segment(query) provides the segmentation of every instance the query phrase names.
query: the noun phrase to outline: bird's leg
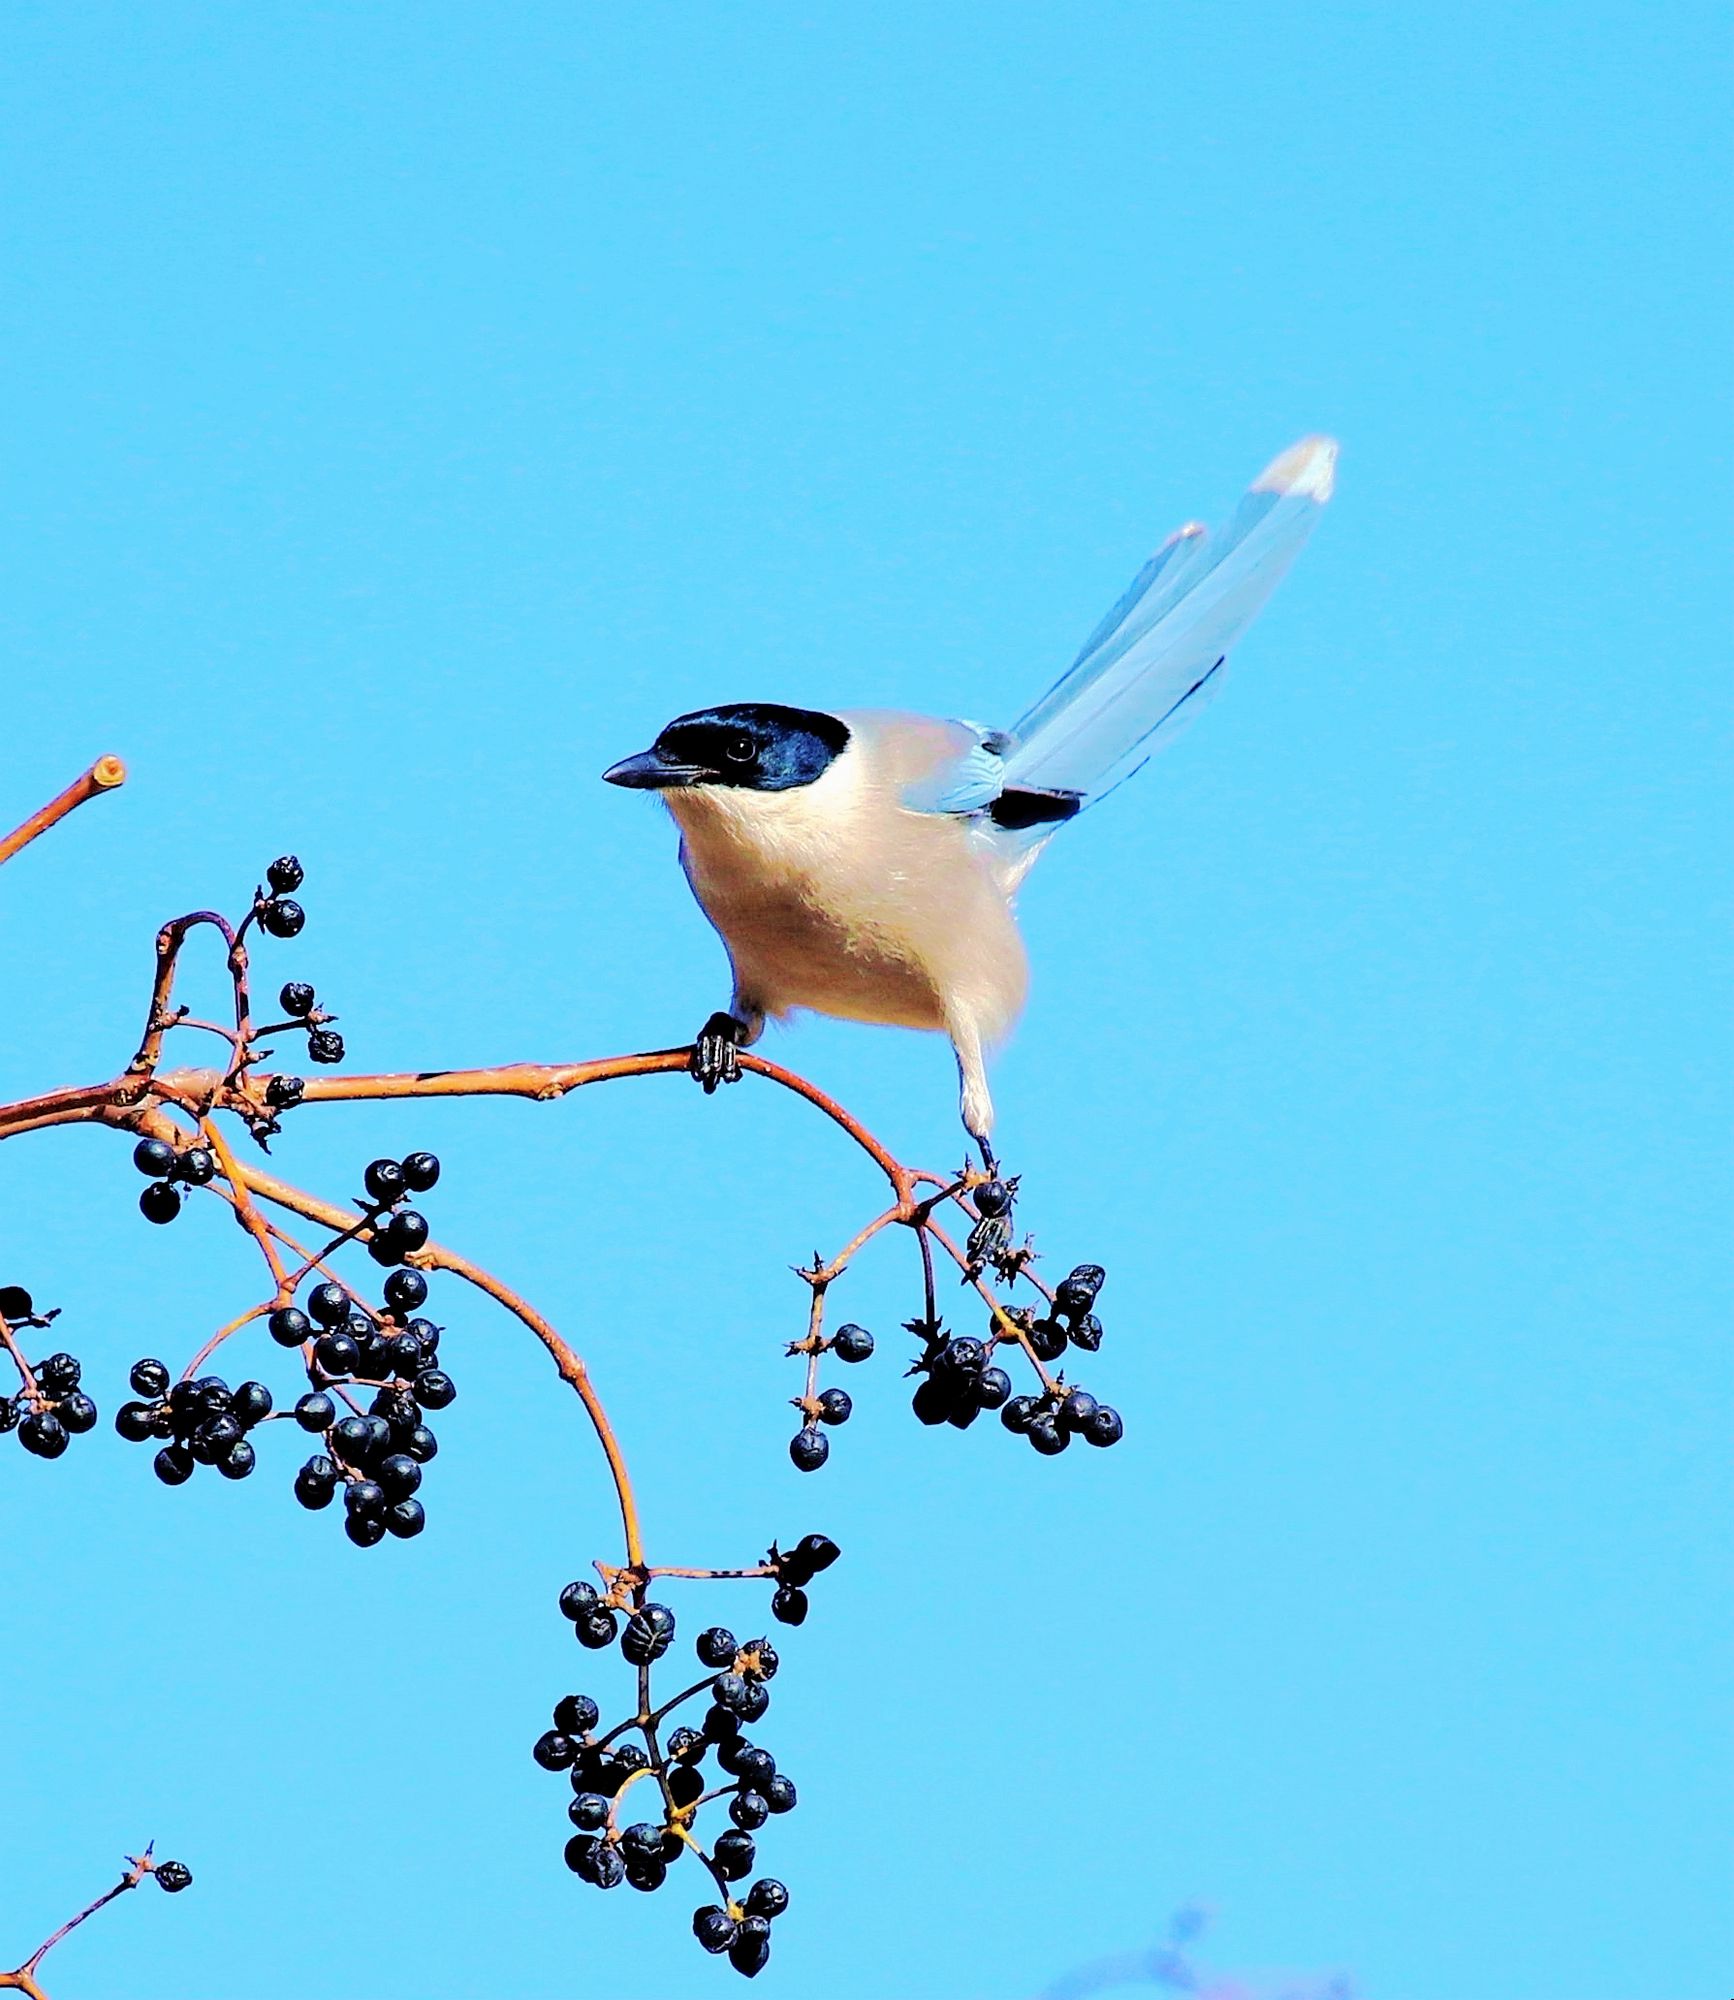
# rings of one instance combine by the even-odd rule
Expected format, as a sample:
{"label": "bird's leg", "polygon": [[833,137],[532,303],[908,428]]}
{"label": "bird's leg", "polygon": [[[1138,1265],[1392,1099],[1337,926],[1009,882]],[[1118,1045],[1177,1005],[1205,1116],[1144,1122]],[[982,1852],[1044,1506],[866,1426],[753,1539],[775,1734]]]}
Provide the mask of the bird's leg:
{"label": "bird's leg", "polygon": [[750,1037],[750,1027],[731,1014],[719,1011],[711,1015],[695,1039],[688,1064],[689,1073],[700,1083],[707,1095],[714,1093],[719,1084],[737,1082],[740,1076],[739,1049]]}

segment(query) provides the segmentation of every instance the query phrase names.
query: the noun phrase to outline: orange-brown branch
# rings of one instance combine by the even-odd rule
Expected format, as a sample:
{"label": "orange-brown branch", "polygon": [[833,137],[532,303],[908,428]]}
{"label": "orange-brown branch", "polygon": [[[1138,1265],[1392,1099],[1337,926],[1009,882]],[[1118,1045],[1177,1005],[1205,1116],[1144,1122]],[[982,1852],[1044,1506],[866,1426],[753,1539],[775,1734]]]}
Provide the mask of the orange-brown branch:
{"label": "orange-brown branch", "polygon": [[[579,1395],[607,1459],[621,1513],[628,1567],[642,1567],[644,1556],[636,1498],[620,1445],[584,1362],[542,1315],[490,1272],[432,1240],[411,1259],[419,1269],[447,1271],[476,1287],[512,1313],[536,1336],[553,1360],[560,1375]],[[241,1183],[254,1195],[341,1234],[358,1229],[363,1219],[269,1174],[238,1165]]]}
{"label": "orange-brown branch", "polygon": [[123,760],[111,754],[99,759],[77,779],[9,834],[0,839],[0,865],[10,860],[24,847],[87,801],[124,783],[127,773]]}

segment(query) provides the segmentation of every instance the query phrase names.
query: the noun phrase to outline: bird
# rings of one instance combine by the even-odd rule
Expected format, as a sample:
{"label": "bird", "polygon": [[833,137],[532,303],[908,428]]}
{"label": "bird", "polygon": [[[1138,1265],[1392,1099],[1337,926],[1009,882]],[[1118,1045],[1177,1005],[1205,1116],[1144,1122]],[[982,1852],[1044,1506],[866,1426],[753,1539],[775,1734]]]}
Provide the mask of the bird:
{"label": "bird", "polygon": [[726,947],[734,980],[728,1009],[713,1012],[693,1042],[687,1067],[708,1093],[740,1076],[739,1051],[757,1042],[766,1021],[803,1009],[848,1020],[937,1031],[949,1037],[956,1057],[961,1121],[989,1173],[997,1173],[987,1056],[1013,1027],[1026,998],[1029,971],[1013,908],[1019,887],[1049,839],[1140,769],[1220,692],[1230,650],[1288,570],[1332,495],[1338,445],[1315,434],[1292,445],[1262,470],[1217,536],[1190,520],[1166,539],[1095,628],[1068,670],[1008,728],[882,709],[823,711],[768,701],[729,702],[670,720],[649,747],[601,774],[610,785],[659,793],[680,830],[679,859],[694,897]]}

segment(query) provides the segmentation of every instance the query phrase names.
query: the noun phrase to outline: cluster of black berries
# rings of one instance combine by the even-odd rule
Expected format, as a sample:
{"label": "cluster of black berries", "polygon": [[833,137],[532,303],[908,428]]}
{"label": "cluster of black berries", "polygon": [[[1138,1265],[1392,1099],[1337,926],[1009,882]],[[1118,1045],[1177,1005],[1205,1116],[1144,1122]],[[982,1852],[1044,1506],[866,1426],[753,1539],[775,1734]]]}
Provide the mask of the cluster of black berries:
{"label": "cluster of black berries", "polygon": [[[427,1411],[444,1409],[456,1398],[456,1384],[439,1364],[440,1327],[418,1314],[427,1297],[427,1281],[420,1272],[405,1267],[391,1272],[384,1285],[384,1309],[376,1319],[359,1308],[339,1284],[322,1282],[308,1296],[306,1314],[294,1307],[278,1308],[268,1322],[272,1336],[284,1346],[310,1345],[310,1371],[316,1387],[296,1404],[295,1419],[304,1430],[323,1435],[325,1449],[302,1465],[293,1484],[296,1497],[309,1509],[325,1508],[343,1486],[346,1534],[359,1547],[375,1546],[389,1533],[407,1539],[422,1532],[426,1516],[417,1495],[424,1465],[437,1454],[438,1440],[423,1418]],[[374,1390],[368,1413],[338,1416],[330,1386],[362,1386]]]}
{"label": "cluster of black berries", "polygon": [[[1079,1386],[1069,1386],[1061,1379],[1040,1395],[1012,1397],[1001,1410],[1001,1421],[1010,1432],[1024,1435],[1041,1455],[1058,1455],[1075,1435],[1100,1448],[1118,1443],[1124,1432],[1120,1414]],[[1106,1276],[1100,1265],[1080,1265],[1056,1288],[1051,1317],[1028,1322],[1026,1332],[1032,1347],[1044,1362],[1058,1359],[1068,1344],[1093,1354],[1100,1347],[1103,1329],[1092,1309]]]}
{"label": "cluster of black berries", "polygon": [[[322,1065],[335,1065],[345,1059],[344,1037],[330,1025],[338,1017],[319,1006],[314,986],[302,981],[290,981],[281,988],[278,999],[286,1019],[259,1029],[258,1033],[305,1032],[309,1061]],[[305,910],[291,895],[305,881],[304,870],[297,856],[281,856],[267,868],[267,884],[255,891],[253,914],[266,933],[281,940],[298,936],[305,924]],[[273,1109],[286,1109],[301,1101],[305,1090],[303,1079],[290,1075],[273,1075],[266,1084],[266,1099]]]}
{"label": "cluster of black berries", "polygon": [[166,1224],[178,1217],[187,1188],[207,1185],[217,1174],[217,1161],[209,1148],[199,1144],[180,1149],[162,1139],[144,1138],[139,1141],[133,1152],[133,1165],[151,1181],[138,1198],[140,1210],[152,1223]]}
{"label": "cluster of black berries", "polygon": [[[788,1890],[774,1878],[758,1878],[737,1898],[729,1886],[750,1876],[757,1860],[755,1835],[771,1817],[794,1809],[797,1789],[769,1751],[743,1734],[768,1711],[779,1657],[768,1637],[740,1640],[724,1626],[707,1627],[694,1643],[707,1677],[654,1711],[648,1701],[648,1673],[673,1645],[677,1623],[670,1607],[606,1596],[589,1582],[575,1581],[560,1592],[560,1609],[585,1647],[598,1650],[615,1642],[640,1675],[640,1704],[636,1714],[601,1735],[599,1704],[585,1693],[563,1696],[532,1753],[542,1769],[567,1773],[574,1793],[567,1813],[575,1830],[565,1846],[565,1863],[580,1879],[605,1890],[626,1883],[646,1892],[662,1887],[671,1866],[690,1850],[698,1855],[728,1900],[696,1911],[693,1932],[707,1951],[727,1954],[735,1968],[751,1978],[769,1961],[771,1922],[788,1907]],[[763,1567],[774,1580],[773,1615],[796,1626],[808,1616],[807,1583],[837,1560],[839,1550],[829,1538],[813,1533],[784,1554],[773,1546]],[[726,1798],[730,1824],[706,1850],[693,1828],[701,1806]],[[658,1815],[622,1825],[626,1795],[637,1783],[653,1784]],[[703,1696],[709,1702],[697,1725],[675,1726],[662,1744],[657,1732],[668,1715]],[[642,1733],[645,1747],[621,1739],[632,1729]]]}
{"label": "cluster of black berries", "polygon": [[[316,1064],[334,1065],[342,1061],[346,1052],[343,1036],[327,1024],[337,1017],[319,1008],[315,988],[307,982],[290,981],[279,990],[279,1003],[288,1019],[286,1024],[275,1024],[267,1032],[281,1032],[284,1026],[306,1032],[308,1058]],[[299,1078],[273,1078],[275,1084],[299,1083]],[[298,1101],[304,1087],[287,1101]]]}
{"label": "cluster of black berries", "polygon": [[[383,1285],[384,1307],[370,1313],[336,1282],[320,1282],[308,1295],[305,1309],[281,1306],[270,1315],[267,1329],[281,1346],[303,1348],[313,1388],[296,1403],[295,1420],[304,1431],[321,1436],[325,1449],[304,1462],[294,1481],[295,1496],[309,1509],[323,1509],[343,1487],[346,1534],[357,1546],[374,1547],[388,1534],[411,1539],[425,1527],[424,1505],[417,1497],[423,1466],[437,1454],[438,1442],[424,1415],[450,1406],[458,1390],[439,1360],[440,1326],[420,1315],[429,1289],[421,1271],[394,1267]],[[383,1264],[397,1265],[427,1241],[426,1218],[396,1204],[436,1184],[441,1166],[431,1153],[414,1153],[402,1161],[376,1160],[366,1170],[371,1253]],[[372,1389],[369,1411],[339,1417],[332,1390]]]}
{"label": "cluster of black berries", "polygon": [[425,1216],[407,1204],[411,1195],[429,1192],[440,1179],[440,1160],[431,1152],[417,1151],[398,1161],[383,1158],[372,1161],[365,1170],[363,1204],[369,1224],[368,1251],[375,1262],[389,1268],[402,1263],[427,1243],[429,1231]]}
{"label": "cluster of black berries", "polygon": [[1031,1348],[1044,1363],[1058,1359],[1069,1345],[1092,1354],[1100,1348],[1104,1329],[1092,1310],[1107,1275],[1100,1265],[1078,1265],[1056,1289],[1050,1317],[1036,1319],[1027,1326]]}
{"label": "cluster of black berries", "polygon": [[912,1397],[912,1409],[920,1422],[929,1425],[948,1423],[961,1430],[969,1427],[983,1411],[1000,1408],[1011,1395],[1012,1383],[1009,1374],[991,1360],[1000,1336],[992,1326],[986,1339],[949,1335],[940,1322],[918,1319],[907,1323],[907,1329],[923,1341],[923,1351],[911,1369],[922,1377]]}
{"label": "cluster of black berries", "polygon": [[[807,1397],[793,1399],[795,1407],[802,1413],[803,1424],[789,1445],[790,1458],[798,1469],[805,1472],[816,1470],[827,1461],[831,1445],[825,1429],[846,1423],[853,1411],[852,1398],[847,1391],[834,1386]],[[816,1341],[817,1352],[833,1352],[840,1361],[853,1364],[867,1360],[875,1350],[873,1336],[866,1328],[847,1323],[830,1337]],[[792,1344],[790,1353],[811,1354],[815,1349],[815,1342],[803,1341]]]}
{"label": "cluster of black berries", "polygon": [[[998,1409],[1006,1429],[1027,1436],[1037,1451],[1050,1456],[1065,1450],[1074,1435],[1101,1447],[1119,1442],[1124,1428],[1118,1413],[1081,1388],[1059,1381],[1038,1396],[1013,1396],[1010,1375],[992,1360],[997,1347],[1018,1345],[995,1317],[985,1339],[949,1335],[939,1322],[920,1318],[906,1324],[924,1345],[910,1372],[922,1376],[912,1398],[913,1411],[923,1424],[968,1428],[982,1412]],[[1022,1307],[1010,1313],[1043,1363],[1058,1359],[1069,1343],[1093,1354],[1101,1344],[1102,1328],[1092,1309],[1106,1276],[1101,1266],[1083,1265],[1074,1269],[1056,1290],[1050,1318],[1039,1319]]]}
{"label": "cluster of black berries", "polygon": [[[0,1436],[16,1429],[21,1445],[30,1454],[50,1461],[64,1454],[71,1436],[90,1431],[99,1419],[95,1403],[80,1389],[81,1363],[66,1351],[53,1353],[27,1371],[15,1348],[21,1382],[20,1390],[12,1397],[0,1396]],[[58,1314],[56,1309],[39,1315],[29,1292],[19,1285],[0,1286],[0,1317],[14,1334],[21,1328],[46,1328]]]}
{"label": "cluster of black berries", "polygon": [[305,872],[297,856],[281,856],[271,863],[266,872],[268,886],[255,891],[254,914],[263,929],[274,938],[286,940],[295,938],[304,927],[306,916],[302,905],[293,899],[293,892],[301,887],[305,877]]}
{"label": "cluster of black berries", "polygon": [[212,1375],[171,1382],[169,1369],[157,1358],[141,1358],[131,1368],[129,1381],[137,1399],[124,1403],[116,1413],[115,1429],[130,1442],[164,1441],[154,1460],[155,1475],[166,1485],[178,1486],[190,1479],[197,1465],[214,1466],[226,1479],[239,1480],[254,1472],[257,1454],[248,1434],[273,1411],[273,1396],[264,1383],[248,1380],[231,1389],[223,1377]]}

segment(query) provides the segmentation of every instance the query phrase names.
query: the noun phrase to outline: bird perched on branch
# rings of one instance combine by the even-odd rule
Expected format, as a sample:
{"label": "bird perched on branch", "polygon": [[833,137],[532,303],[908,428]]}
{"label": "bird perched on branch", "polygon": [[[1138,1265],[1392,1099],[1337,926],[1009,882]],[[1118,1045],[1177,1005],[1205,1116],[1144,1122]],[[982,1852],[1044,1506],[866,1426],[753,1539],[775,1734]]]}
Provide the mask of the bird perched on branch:
{"label": "bird perched on branch", "polygon": [[684,715],[667,724],[650,748],[607,769],[608,783],[661,792],[681,831],[680,859],[694,895],[727,947],[735,979],[729,1011],[712,1014],[695,1041],[690,1068],[708,1091],[739,1076],[738,1051],[757,1040],[766,1018],[803,1008],[845,1019],[944,1031],[956,1050],[963,1123],[993,1168],[985,1052],[1011,1028],[1025,1000],[1028,968],[1012,911],[1016,890],[1050,836],[1138,769],[1221,689],[1228,652],[1284,575],[1331,495],[1337,446],[1312,436],[1288,448],[1259,475],[1218,537],[1189,522],[1164,543],[1097,627],[1068,671],[1008,729],[878,709],[828,713],[770,703],[734,703]]}

